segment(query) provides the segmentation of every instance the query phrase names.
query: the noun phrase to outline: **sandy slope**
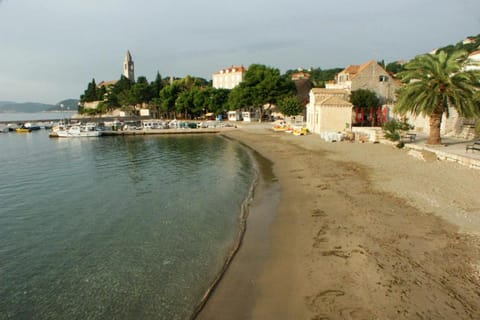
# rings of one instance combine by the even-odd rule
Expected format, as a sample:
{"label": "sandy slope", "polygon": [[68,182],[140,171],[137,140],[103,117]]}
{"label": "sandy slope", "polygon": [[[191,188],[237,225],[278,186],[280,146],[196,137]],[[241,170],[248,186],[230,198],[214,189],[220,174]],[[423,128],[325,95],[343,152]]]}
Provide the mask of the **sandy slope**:
{"label": "sandy slope", "polygon": [[[246,234],[246,244],[198,319],[480,319],[480,185],[480,171],[469,169],[447,162],[422,162],[407,155],[406,151],[384,145],[322,142],[318,136],[297,137],[253,126],[225,133],[245,143],[273,162],[273,169],[281,190],[281,198],[272,224],[262,223],[261,227]],[[265,204],[265,193],[260,193],[252,210],[252,219],[268,208]],[[259,233],[267,235],[266,239],[258,238]]]}

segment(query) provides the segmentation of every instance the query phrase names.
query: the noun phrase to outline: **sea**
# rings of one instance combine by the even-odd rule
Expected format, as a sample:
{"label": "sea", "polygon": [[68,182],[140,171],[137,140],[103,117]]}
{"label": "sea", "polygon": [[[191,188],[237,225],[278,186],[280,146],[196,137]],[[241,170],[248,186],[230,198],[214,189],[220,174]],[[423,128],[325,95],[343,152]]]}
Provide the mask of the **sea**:
{"label": "sea", "polygon": [[45,129],[26,133],[0,133],[0,319],[189,319],[207,291],[218,275],[237,240],[241,224],[241,208],[250,195],[256,171],[248,150],[238,143],[216,135],[138,136],[61,139],[49,137]]}
{"label": "sea", "polygon": [[61,111],[49,112],[44,112],[28,113],[18,112],[14,112],[10,113],[4,112],[0,112],[0,122],[10,122],[8,121],[15,122],[31,121],[52,120],[56,120],[67,119],[71,118],[77,113],[74,111]]}

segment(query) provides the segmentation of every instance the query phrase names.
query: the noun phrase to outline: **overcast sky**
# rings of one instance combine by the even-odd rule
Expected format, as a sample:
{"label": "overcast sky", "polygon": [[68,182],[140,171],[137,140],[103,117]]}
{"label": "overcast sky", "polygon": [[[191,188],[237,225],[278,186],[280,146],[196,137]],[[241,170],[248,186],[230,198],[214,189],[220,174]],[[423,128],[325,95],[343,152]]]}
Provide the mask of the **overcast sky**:
{"label": "overcast sky", "polygon": [[319,67],[323,69],[358,64],[374,59],[390,62],[402,59],[407,60],[436,48],[463,40],[467,36],[480,34],[480,0],[339,0],[333,1],[311,0],[206,0],[202,1],[138,0],[0,0],[0,101],[56,103],[67,98],[78,98],[93,77],[97,81],[118,79],[122,72],[122,65],[126,51],[130,50],[134,60],[136,77],[142,75],[152,82],[158,70],[162,76],[182,77],[188,74],[210,79],[213,72],[232,65],[259,63],[278,68],[283,71],[300,67]]}

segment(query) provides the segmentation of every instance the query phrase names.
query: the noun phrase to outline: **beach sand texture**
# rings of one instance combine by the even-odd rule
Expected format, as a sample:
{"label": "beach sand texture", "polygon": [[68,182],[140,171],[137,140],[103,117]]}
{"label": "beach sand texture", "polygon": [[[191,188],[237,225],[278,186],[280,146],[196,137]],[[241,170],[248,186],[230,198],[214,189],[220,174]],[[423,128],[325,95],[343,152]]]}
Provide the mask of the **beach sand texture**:
{"label": "beach sand texture", "polygon": [[466,168],[453,163],[436,161],[423,162],[408,155],[406,151],[386,145],[342,142],[338,143],[325,143],[316,135],[294,136],[269,130],[270,126],[250,125],[225,133],[228,137],[239,140],[272,162],[274,179],[262,178],[252,204],[243,246],[197,319],[480,319],[480,200],[479,193],[480,171]]}

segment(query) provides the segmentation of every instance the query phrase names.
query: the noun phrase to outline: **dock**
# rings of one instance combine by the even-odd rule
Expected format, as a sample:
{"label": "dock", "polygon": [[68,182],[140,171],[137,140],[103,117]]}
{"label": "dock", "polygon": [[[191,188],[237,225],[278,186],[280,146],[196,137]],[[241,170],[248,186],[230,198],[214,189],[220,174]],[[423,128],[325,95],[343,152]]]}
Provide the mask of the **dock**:
{"label": "dock", "polygon": [[141,135],[167,135],[190,134],[216,134],[220,132],[227,131],[234,129],[234,127],[224,127],[222,128],[195,128],[197,129],[186,128],[174,129],[176,128],[164,129],[153,129],[131,130],[108,130],[102,131],[104,136],[118,136]]}

